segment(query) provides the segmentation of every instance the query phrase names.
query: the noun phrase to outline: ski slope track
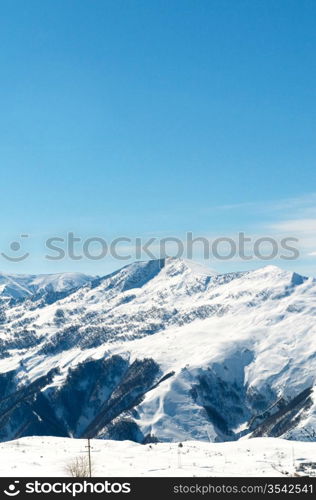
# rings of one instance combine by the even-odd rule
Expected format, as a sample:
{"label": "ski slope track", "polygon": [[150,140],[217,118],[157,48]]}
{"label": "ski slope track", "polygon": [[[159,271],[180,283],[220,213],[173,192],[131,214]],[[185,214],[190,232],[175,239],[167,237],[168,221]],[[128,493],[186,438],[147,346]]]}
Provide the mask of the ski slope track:
{"label": "ski slope track", "polygon": [[273,437],[304,441],[316,441],[316,281],[271,265],[249,272],[218,275],[207,268],[187,260],[168,258],[129,265],[107,276],[93,277],[77,273],[33,276],[0,274],[0,441],[6,441],[30,436],[85,437],[132,441],[145,444],[155,442],[201,441],[220,442],[251,438]]}

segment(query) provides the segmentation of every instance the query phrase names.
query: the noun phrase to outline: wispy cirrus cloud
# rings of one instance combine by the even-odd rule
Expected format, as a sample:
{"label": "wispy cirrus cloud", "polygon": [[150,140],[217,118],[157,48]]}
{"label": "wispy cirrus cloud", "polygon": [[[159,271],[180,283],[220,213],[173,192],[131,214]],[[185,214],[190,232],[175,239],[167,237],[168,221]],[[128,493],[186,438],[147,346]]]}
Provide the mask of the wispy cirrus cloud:
{"label": "wispy cirrus cloud", "polygon": [[251,211],[251,214],[258,214],[258,221],[256,225],[256,232],[260,233],[269,234],[279,239],[286,237],[292,237],[297,239],[300,252],[301,258],[316,257],[316,193],[312,192],[301,196],[277,200],[265,201],[257,201],[218,206],[217,209],[224,211]]}
{"label": "wispy cirrus cloud", "polygon": [[258,213],[280,213],[284,212],[284,215],[291,214],[295,214],[300,217],[305,215],[306,217],[314,215],[316,216],[316,193],[312,192],[298,197],[292,197],[278,200],[242,202],[240,203],[219,205],[215,207],[215,209],[224,211],[244,209],[251,209]]}
{"label": "wispy cirrus cloud", "polygon": [[[288,236],[297,237],[301,255],[301,256],[312,257],[316,257],[316,194],[313,194],[299,198],[288,200],[283,204],[283,209],[275,213],[275,222],[269,223],[267,227],[280,236]],[[280,208],[282,205],[280,202]]]}
{"label": "wispy cirrus cloud", "polygon": [[308,234],[315,233],[316,235],[316,218],[301,218],[297,219],[292,219],[280,221],[270,226],[273,229],[284,232],[295,232],[299,234],[304,233],[310,233]]}

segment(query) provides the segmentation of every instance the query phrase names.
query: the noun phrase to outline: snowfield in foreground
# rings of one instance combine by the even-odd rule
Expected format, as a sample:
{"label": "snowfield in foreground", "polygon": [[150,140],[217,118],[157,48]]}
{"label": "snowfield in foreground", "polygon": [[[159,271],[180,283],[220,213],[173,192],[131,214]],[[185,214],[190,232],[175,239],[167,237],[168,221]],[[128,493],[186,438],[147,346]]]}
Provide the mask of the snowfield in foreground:
{"label": "snowfield in foreground", "polygon": [[[316,442],[289,441],[275,438],[257,438],[223,443],[210,443],[194,441],[184,441],[181,449],[177,443],[162,443],[143,445],[128,441],[91,440],[93,475],[97,477],[178,476],[275,476],[292,475],[297,471],[303,475],[311,475],[316,472],[308,464],[316,460]],[[68,476],[67,466],[77,458],[87,456],[87,440],[49,437],[29,437],[0,444],[0,452],[2,459],[0,465],[0,477],[47,477]]]}

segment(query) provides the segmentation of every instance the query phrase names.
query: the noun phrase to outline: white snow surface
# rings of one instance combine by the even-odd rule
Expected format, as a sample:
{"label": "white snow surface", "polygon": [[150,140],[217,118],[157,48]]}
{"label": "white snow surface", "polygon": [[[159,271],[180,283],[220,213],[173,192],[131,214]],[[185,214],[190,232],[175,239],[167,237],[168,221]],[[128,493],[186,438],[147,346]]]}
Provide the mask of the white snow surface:
{"label": "white snow surface", "polygon": [[63,291],[78,288],[91,281],[94,277],[79,273],[65,273],[49,274],[31,275],[23,274],[17,275],[2,273],[0,273],[0,295],[16,299],[30,297],[35,293],[48,288],[53,291]]}
{"label": "white snow surface", "polygon": [[[143,476],[180,477],[196,476],[205,477],[227,476],[232,477],[237,476],[275,477],[293,475],[301,463],[315,462],[316,452],[316,443],[310,443],[270,438],[258,438],[226,443],[210,443],[191,441],[184,442],[180,452],[178,443],[163,443],[143,445],[128,441],[92,440],[92,474],[97,477],[139,477]],[[29,437],[0,444],[0,453],[5,459],[0,461],[0,477],[68,477],[67,466],[79,457],[87,457],[86,441],[77,439],[44,437]]]}

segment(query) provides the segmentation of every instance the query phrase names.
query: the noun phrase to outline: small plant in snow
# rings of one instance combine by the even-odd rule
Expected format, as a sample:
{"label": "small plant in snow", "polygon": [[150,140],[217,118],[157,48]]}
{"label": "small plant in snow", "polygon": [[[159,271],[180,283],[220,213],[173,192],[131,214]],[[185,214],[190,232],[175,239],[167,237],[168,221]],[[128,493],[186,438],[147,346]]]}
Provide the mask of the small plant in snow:
{"label": "small plant in snow", "polygon": [[89,463],[87,457],[78,457],[68,464],[66,465],[65,470],[68,476],[73,477],[89,477]]}

